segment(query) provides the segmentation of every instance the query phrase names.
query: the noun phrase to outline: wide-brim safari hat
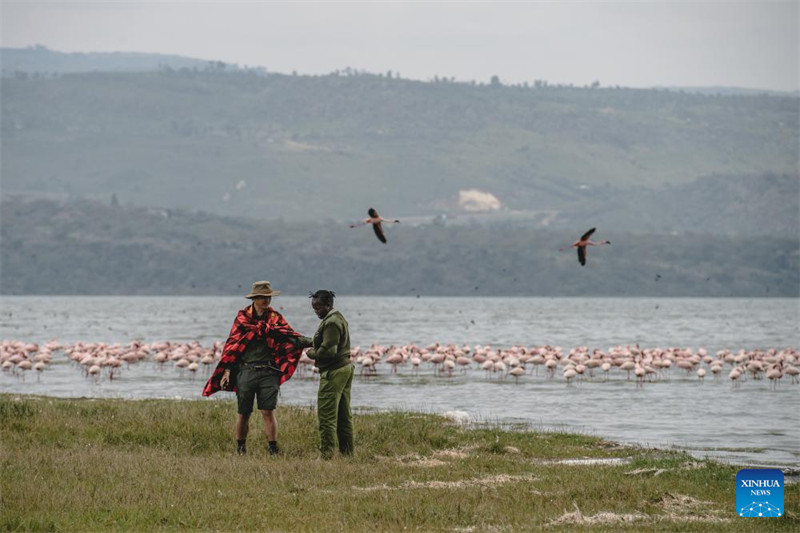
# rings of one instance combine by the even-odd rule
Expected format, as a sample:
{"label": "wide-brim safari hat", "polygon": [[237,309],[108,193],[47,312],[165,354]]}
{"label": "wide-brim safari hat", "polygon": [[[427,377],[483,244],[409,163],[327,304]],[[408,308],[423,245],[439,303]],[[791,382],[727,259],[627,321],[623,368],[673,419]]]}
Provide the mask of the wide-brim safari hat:
{"label": "wide-brim safari hat", "polygon": [[258,281],[253,283],[251,291],[252,292],[245,297],[251,299],[257,296],[271,297],[272,296],[279,295],[281,291],[273,290],[269,281]]}

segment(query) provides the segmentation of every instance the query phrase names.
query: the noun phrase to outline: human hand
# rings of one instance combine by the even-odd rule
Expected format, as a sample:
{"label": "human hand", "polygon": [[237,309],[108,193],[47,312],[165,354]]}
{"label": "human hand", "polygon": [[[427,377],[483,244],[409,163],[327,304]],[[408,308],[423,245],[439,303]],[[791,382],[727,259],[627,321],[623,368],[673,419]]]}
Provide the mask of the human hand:
{"label": "human hand", "polygon": [[220,382],[220,385],[222,389],[227,389],[228,386],[230,382],[230,371],[226,370],[223,375]]}

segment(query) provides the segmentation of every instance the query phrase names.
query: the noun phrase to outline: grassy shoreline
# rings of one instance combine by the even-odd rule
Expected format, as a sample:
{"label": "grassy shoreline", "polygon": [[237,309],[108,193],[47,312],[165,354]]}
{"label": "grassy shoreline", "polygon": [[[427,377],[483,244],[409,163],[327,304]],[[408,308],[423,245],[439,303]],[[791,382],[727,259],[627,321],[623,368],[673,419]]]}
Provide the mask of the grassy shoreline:
{"label": "grassy shoreline", "polygon": [[278,411],[281,457],[268,457],[260,417],[252,417],[247,457],[236,457],[232,435],[235,407],[233,401],[68,399],[0,394],[0,529],[7,531],[139,531],[143,530],[286,531],[495,531],[546,530],[796,531],[800,525],[800,491],[797,484],[785,487],[785,517],[770,519],[746,519],[735,516],[735,466],[697,459],[682,452],[623,446],[596,437],[558,433],[510,431],[494,427],[466,429],[436,415],[402,412],[358,413],[355,418],[357,448],[354,457],[320,461],[317,450],[316,413],[310,408],[282,406]]}

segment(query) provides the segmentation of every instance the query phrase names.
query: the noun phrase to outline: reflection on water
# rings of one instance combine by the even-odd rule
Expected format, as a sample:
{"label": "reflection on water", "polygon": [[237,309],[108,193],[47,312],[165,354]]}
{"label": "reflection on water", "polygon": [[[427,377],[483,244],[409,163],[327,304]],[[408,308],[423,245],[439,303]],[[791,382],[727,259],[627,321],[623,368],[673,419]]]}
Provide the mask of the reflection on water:
{"label": "reflection on water", "polygon": [[[406,409],[430,412],[465,411],[477,420],[524,424],[535,429],[584,432],[620,441],[659,447],[676,447],[738,463],[800,467],[800,387],[785,379],[774,392],[766,380],[751,380],[734,389],[726,378],[698,382],[673,368],[670,379],[638,387],[619,373],[607,381],[597,378],[571,385],[529,373],[520,380],[489,378],[477,370],[447,378],[435,376],[427,367],[414,376],[408,368],[393,376],[385,365],[378,376],[358,378],[354,386],[353,403],[360,408]],[[351,322],[353,345],[427,343],[490,344],[496,347],[550,344],[569,348],[579,345],[604,349],[614,345],[705,347],[711,354],[720,349],[798,347],[798,301],[785,299],[754,300],[734,299],[563,299],[373,298],[338,298],[337,306]],[[2,297],[0,338],[42,342],[55,338],[62,342],[89,341],[117,342],[170,340],[183,342],[196,339],[206,346],[226,337],[236,310],[247,302],[239,298],[157,298],[153,297],[87,298]],[[150,362],[126,368],[112,381],[92,382],[61,354],[41,377],[28,373],[24,381],[5,372],[0,378],[0,392],[28,393],[67,397],[198,398],[205,378],[169,368],[160,371]],[[318,324],[306,298],[280,297],[274,301],[295,328],[308,335]],[[281,403],[313,405],[317,381],[297,376],[283,386]],[[232,403],[232,394],[220,393],[214,399]]]}

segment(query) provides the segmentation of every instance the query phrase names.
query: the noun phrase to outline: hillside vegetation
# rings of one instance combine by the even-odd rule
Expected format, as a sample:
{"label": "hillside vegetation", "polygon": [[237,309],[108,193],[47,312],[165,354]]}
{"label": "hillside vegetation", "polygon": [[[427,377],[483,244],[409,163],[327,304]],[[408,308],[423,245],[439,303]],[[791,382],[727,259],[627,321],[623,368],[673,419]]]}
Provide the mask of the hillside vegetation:
{"label": "hillside vegetation", "polygon": [[800,284],[800,246],[797,236],[712,235],[700,232],[671,235],[637,234],[599,229],[595,237],[612,241],[610,246],[589,248],[587,266],[580,267],[574,250],[559,252],[557,248],[571,244],[578,237],[574,232],[533,229],[523,223],[466,223],[452,226],[446,221],[416,225],[403,223],[387,227],[388,245],[379,242],[368,227],[350,229],[343,223],[332,221],[293,222],[225,217],[179,210],[113,206],[90,201],[63,202],[15,198],[2,202],[0,226],[0,292],[7,294],[212,294],[239,295],[255,279],[271,279],[289,294],[302,294],[321,285],[343,294],[490,296],[774,296],[797,297]]}
{"label": "hillside vegetation", "polygon": [[127,52],[77,52],[67,53],[49,49],[41,44],[25,48],[14,48],[6,47],[0,48],[0,62],[3,76],[22,76],[28,74],[35,76],[94,71],[119,72],[153,71],[163,67],[178,68],[204,68],[209,61],[173,55]]}
{"label": "hillside vegetation", "polygon": [[[42,192],[60,198],[75,197],[107,200],[114,192],[122,202],[263,218],[328,218],[340,220],[360,217],[369,205],[396,216],[431,216],[441,213],[459,213],[459,191],[473,188],[493,194],[509,212],[548,213],[550,227],[571,229],[574,213],[593,212],[616,213],[608,223],[637,232],[643,216],[628,216],[625,207],[648,215],[661,210],[680,210],[687,197],[668,193],[704,178],[735,180],[787,175],[797,179],[799,97],[774,95],[720,96],[622,88],[553,86],[536,79],[528,86],[463,83],[441,80],[426,83],[347,70],[320,77],[269,74],[213,63],[204,68],[186,68],[134,73],[99,72],[42,77],[23,74],[2,78],[2,160],[3,194]],[[711,212],[750,200],[736,195],[722,195],[707,206]],[[784,190],[774,189],[780,205],[757,204],[754,209],[787,210]],[[703,230],[726,232],[726,227],[710,227]]]}

